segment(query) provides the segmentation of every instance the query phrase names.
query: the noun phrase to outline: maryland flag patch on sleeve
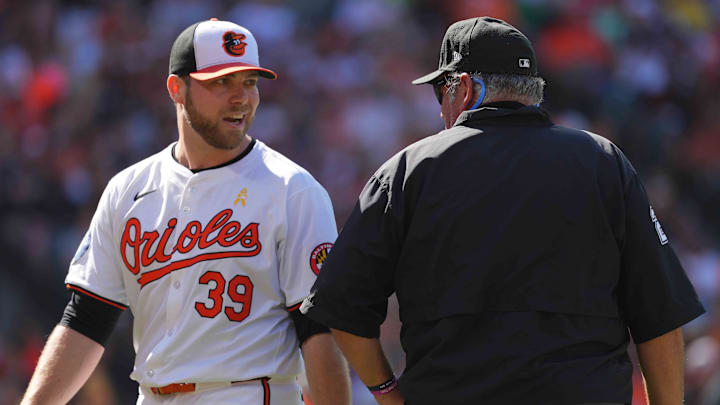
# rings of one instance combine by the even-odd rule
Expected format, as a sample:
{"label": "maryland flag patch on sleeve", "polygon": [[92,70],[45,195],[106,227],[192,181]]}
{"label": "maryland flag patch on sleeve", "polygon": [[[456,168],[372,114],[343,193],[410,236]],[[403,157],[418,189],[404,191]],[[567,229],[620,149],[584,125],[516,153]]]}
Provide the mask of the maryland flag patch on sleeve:
{"label": "maryland flag patch on sleeve", "polygon": [[318,275],[321,268],[333,246],[333,243],[323,243],[315,247],[310,257],[310,266],[312,271],[317,275]]}

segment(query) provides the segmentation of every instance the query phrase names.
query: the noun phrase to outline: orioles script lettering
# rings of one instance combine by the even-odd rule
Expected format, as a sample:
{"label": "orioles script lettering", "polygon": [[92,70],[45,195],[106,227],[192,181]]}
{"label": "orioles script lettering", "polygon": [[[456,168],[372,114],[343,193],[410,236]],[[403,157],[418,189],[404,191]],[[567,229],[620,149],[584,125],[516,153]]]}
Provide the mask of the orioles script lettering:
{"label": "orioles script lettering", "polygon": [[140,221],[136,218],[130,218],[127,222],[122,234],[120,246],[120,253],[125,266],[133,274],[137,275],[142,267],[148,267],[156,263],[165,263],[171,260],[175,252],[187,253],[196,247],[202,250],[215,246],[228,248],[241,246],[244,250],[225,250],[201,254],[188,258],[172,262],[162,267],[141,274],[138,280],[141,288],[153,281],[157,280],[174,271],[182,269],[203,261],[237,257],[249,257],[257,255],[261,250],[258,232],[259,223],[250,223],[243,228],[239,222],[230,219],[233,213],[232,209],[225,209],[214,215],[204,227],[199,221],[190,221],[179,235],[175,245],[169,254],[165,253],[168,242],[177,224],[177,218],[171,218],[161,235],[157,230],[143,232]]}

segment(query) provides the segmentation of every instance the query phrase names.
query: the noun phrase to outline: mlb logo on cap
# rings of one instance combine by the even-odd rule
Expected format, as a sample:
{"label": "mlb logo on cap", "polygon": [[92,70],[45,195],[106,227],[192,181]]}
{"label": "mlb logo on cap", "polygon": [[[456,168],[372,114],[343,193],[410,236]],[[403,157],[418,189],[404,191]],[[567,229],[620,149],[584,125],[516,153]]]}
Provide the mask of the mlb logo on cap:
{"label": "mlb logo on cap", "polygon": [[256,71],[262,76],[273,80],[278,76],[272,71],[260,66],[259,61],[257,42],[251,32],[245,28],[231,22],[212,19],[193,24],[184,30],[176,39],[171,49],[169,73],[177,75],[188,75],[197,80],[207,80],[235,72],[249,70]]}

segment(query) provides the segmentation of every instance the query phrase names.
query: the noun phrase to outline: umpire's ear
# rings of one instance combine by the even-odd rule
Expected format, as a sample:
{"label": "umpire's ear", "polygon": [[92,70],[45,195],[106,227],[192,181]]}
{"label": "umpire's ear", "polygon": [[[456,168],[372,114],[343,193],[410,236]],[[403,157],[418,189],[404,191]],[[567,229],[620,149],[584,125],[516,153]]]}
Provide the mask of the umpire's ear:
{"label": "umpire's ear", "polygon": [[172,74],[168,76],[167,83],[167,87],[168,93],[173,102],[177,104],[184,104],[184,98],[186,82],[178,75]]}

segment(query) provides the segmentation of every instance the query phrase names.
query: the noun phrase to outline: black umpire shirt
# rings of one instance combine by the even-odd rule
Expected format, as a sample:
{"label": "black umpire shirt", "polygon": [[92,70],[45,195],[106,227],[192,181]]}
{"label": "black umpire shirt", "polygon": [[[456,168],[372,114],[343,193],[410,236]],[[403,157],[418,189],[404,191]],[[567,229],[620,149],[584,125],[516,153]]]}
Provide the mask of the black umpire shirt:
{"label": "black umpire shirt", "polygon": [[379,337],[379,326],[385,320],[388,296],[397,293],[402,325],[401,339],[408,361],[398,386],[409,404],[573,404],[589,402],[632,402],[632,366],[626,350],[630,332],[637,344],[658,337],[694,319],[704,311],[648,201],[638,175],[622,152],[607,139],[587,132],[554,125],[543,109],[514,103],[499,103],[463,113],[454,127],[414,143],[387,161],[370,179],[322,269],[307,304],[310,317],[333,328],[370,338]]}

